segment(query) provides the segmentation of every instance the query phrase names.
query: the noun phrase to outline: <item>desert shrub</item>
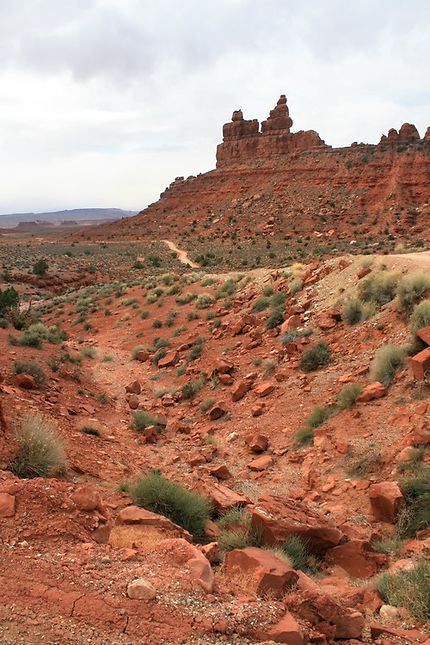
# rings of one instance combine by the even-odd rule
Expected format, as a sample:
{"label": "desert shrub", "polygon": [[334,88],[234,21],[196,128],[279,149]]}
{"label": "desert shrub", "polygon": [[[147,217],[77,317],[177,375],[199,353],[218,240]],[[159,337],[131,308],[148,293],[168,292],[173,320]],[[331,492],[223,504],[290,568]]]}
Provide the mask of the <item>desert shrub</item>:
{"label": "desert shrub", "polygon": [[424,300],[415,306],[412,312],[409,323],[409,328],[413,336],[413,351],[418,351],[426,346],[424,342],[419,339],[416,332],[422,328],[430,325],[430,300]]}
{"label": "desert shrub", "polygon": [[379,348],[377,351],[370,367],[370,379],[374,381],[378,381],[388,387],[392,384],[397,371],[403,364],[405,355],[405,351],[402,347],[398,347],[394,345],[386,345]]}
{"label": "desert shrub", "polygon": [[206,382],[206,377],[202,374],[198,379],[189,382],[183,385],[181,389],[181,395],[183,400],[189,400],[193,399],[196,394],[203,388]]}
{"label": "desert shrub", "polygon": [[426,621],[430,619],[430,562],[424,560],[417,563],[417,564],[412,570],[403,570],[393,574],[385,573],[380,577],[377,583],[378,590],[385,602],[391,605],[396,606],[404,607],[417,619],[421,621]]}
{"label": "desert shrub", "polygon": [[337,402],[337,406],[339,410],[343,410],[351,408],[362,391],[362,386],[357,383],[351,383],[344,386],[338,396]]}
{"label": "desert shrub", "polygon": [[197,298],[197,295],[189,292],[185,294],[177,297],[176,299],[176,303],[180,305],[184,305],[188,304],[193,300]]}
{"label": "desert shrub", "polygon": [[250,546],[260,546],[261,540],[259,533],[251,527],[251,515],[247,510],[238,506],[236,506],[222,514],[217,523],[221,530],[221,534],[218,540],[221,550],[226,552],[236,548],[244,548]]}
{"label": "desert shrub", "polygon": [[8,321],[4,318],[0,317],[0,328],[3,329],[7,329],[8,325]]}
{"label": "desert shrub", "polygon": [[18,309],[19,303],[19,294],[13,287],[9,287],[3,291],[0,290],[0,317],[5,316],[10,310],[14,309]]}
{"label": "desert shrub", "polygon": [[346,469],[349,476],[358,479],[363,479],[372,474],[374,474],[380,471],[382,465],[380,453],[370,447],[364,454],[353,455],[355,454],[350,455],[347,460],[347,467]]}
{"label": "desert shrub", "polygon": [[29,375],[33,377],[35,382],[38,386],[42,386],[46,384],[47,380],[48,380],[43,368],[33,361],[15,361],[13,368],[15,374],[25,374]]}
{"label": "desert shrub", "polygon": [[343,322],[349,325],[354,325],[362,321],[362,302],[358,298],[354,298],[350,297],[343,306],[342,311],[342,318]]}
{"label": "desert shrub", "polygon": [[198,338],[193,344],[190,351],[189,356],[189,360],[195,360],[200,357],[203,351],[204,347],[204,339],[202,338]]}
{"label": "desert shrub", "polygon": [[423,468],[416,476],[404,479],[400,482],[400,486],[405,499],[405,512],[400,515],[399,522],[399,531],[401,535],[408,536],[414,536],[416,532],[430,527],[430,468]]}
{"label": "desert shrub", "polygon": [[80,350],[80,354],[81,358],[85,358],[94,359],[96,356],[96,351],[94,347],[85,347]]}
{"label": "desert shrub", "polygon": [[158,329],[162,327],[163,324],[161,320],[157,319],[155,319],[152,324],[152,326],[154,329]]}
{"label": "desert shrub", "polygon": [[253,306],[253,311],[256,312],[260,312],[266,309],[270,306],[270,298],[265,296],[263,296],[258,298],[255,302]]}
{"label": "desert shrub", "polygon": [[359,282],[358,287],[358,294],[360,299],[365,302],[374,302],[381,306],[388,303],[395,297],[399,276],[397,273],[384,271],[380,271],[371,274]]}
{"label": "desert shrub", "polygon": [[328,345],[324,342],[320,342],[303,352],[300,362],[300,368],[305,372],[309,372],[314,371],[323,366],[327,365],[330,361],[331,354]]}
{"label": "desert shrub", "polygon": [[41,258],[35,262],[33,266],[33,273],[41,277],[45,276],[47,272],[49,267],[48,263],[45,258]]}
{"label": "desert shrub", "polygon": [[92,426],[86,425],[81,428],[81,432],[90,436],[100,437],[101,436],[100,431],[96,428]]}
{"label": "desert shrub", "polygon": [[158,432],[162,431],[166,425],[165,421],[159,418],[152,415],[148,412],[143,410],[136,410],[133,414],[131,425],[132,429],[139,431],[143,431],[147,427],[154,426]]}
{"label": "desert shrub", "polygon": [[209,519],[211,510],[209,502],[199,494],[189,491],[182,486],[165,478],[156,471],[141,479],[131,487],[130,493],[134,503],[156,513],[162,514],[191,533],[197,541],[204,539],[204,530],[205,522]]}
{"label": "desert shrub", "polygon": [[208,411],[215,404],[217,399],[212,397],[201,402],[200,406],[200,410],[204,413]]}
{"label": "desert shrub", "polygon": [[430,278],[424,273],[417,272],[401,279],[397,286],[397,301],[399,310],[409,315],[415,305],[419,302],[430,289]]}
{"label": "desert shrub", "polygon": [[284,320],[284,312],[283,308],[275,308],[267,319],[265,323],[266,329],[272,329],[280,325]]}
{"label": "desert shrub", "polygon": [[295,277],[289,281],[288,285],[290,289],[290,295],[294,295],[303,289],[303,282],[299,277]]}
{"label": "desert shrub", "polygon": [[217,291],[215,294],[215,298],[218,299],[224,297],[231,296],[235,294],[237,287],[233,279],[227,279],[223,284]]}
{"label": "desert shrub", "polygon": [[18,450],[10,469],[20,478],[49,477],[64,474],[66,466],[65,453],[63,444],[53,425],[40,414],[32,414],[25,417],[17,434]]}
{"label": "desert shrub", "polygon": [[214,298],[209,294],[201,294],[197,297],[195,305],[197,309],[204,309],[210,307],[214,302]]}
{"label": "desert shrub", "polygon": [[23,333],[20,338],[15,339],[16,344],[40,349],[42,346],[44,341],[47,341],[53,344],[58,344],[67,339],[67,333],[56,326],[50,327],[48,328],[41,323],[36,323],[29,326]]}
{"label": "desert shrub", "polygon": [[144,345],[138,345],[134,347],[131,352],[131,358],[134,360],[136,360],[137,356],[140,351],[146,350],[146,346]]}
{"label": "desert shrub", "polygon": [[372,543],[372,547],[374,551],[397,557],[401,555],[403,548],[403,541],[401,537],[396,533],[392,537],[385,540],[379,540]]}
{"label": "desert shrub", "polygon": [[277,292],[272,295],[272,296],[270,300],[270,306],[274,309],[280,308],[281,306],[282,308],[285,303],[287,295],[283,292]]}
{"label": "desert shrub", "polygon": [[291,535],[281,546],[282,550],[287,556],[291,563],[292,568],[296,570],[309,571],[312,567],[312,559],[309,554],[306,544],[299,536]]}

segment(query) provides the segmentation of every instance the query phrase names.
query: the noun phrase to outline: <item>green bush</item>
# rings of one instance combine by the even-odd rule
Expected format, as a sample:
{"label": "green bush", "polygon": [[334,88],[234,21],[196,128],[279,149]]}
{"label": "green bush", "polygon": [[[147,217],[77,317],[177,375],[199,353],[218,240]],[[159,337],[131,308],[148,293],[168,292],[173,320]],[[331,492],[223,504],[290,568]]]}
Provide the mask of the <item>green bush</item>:
{"label": "green bush", "polygon": [[381,306],[391,301],[395,297],[397,286],[399,279],[399,274],[392,272],[381,271],[376,273],[371,274],[359,282],[358,287],[358,294],[361,301],[368,302],[374,302]]}
{"label": "green bush", "polygon": [[344,323],[352,326],[362,321],[362,308],[363,304],[358,298],[354,298],[350,297],[343,306],[341,315]]}
{"label": "green bush", "polygon": [[41,323],[36,323],[29,326],[18,339],[14,339],[15,343],[22,346],[26,346],[40,349],[42,346],[44,341],[47,341],[53,344],[59,344],[68,338],[67,333],[56,326],[53,326],[48,328]]}
{"label": "green bush", "polygon": [[33,273],[41,277],[45,276],[47,272],[48,268],[48,263],[45,259],[41,258],[42,259],[37,260],[33,266]]}
{"label": "green bush", "polygon": [[405,351],[404,348],[393,345],[386,345],[379,348],[377,351],[370,367],[370,371],[369,376],[372,381],[378,381],[387,387],[391,385],[398,370],[403,364],[405,355]]}
{"label": "green bush", "polygon": [[33,377],[36,385],[41,386],[45,385],[48,379],[44,371],[38,364],[33,361],[15,361],[13,368],[15,374],[25,374],[29,375]]}
{"label": "green bush", "polygon": [[153,472],[140,480],[132,486],[130,492],[134,503],[156,513],[162,514],[191,533],[197,541],[203,541],[205,523],[210,517],[211,509],[208,500],[196,493],[189,491],[182,486],[167,479],[157,472]]}
{"label": "green bush", "polygon": [[260,312],[266,309],[270,306],[270,298],[266,297],[267,296],[263,296],[258,298],[255,302],[253,306],[253,311],[256,312]]}
{"label": "green bush", "polygon": [[421,471],[416,476],[404,479],[400,482],[400,486],[405,499],[405,512],[400,515],[399,522],[399,531],[401,535],[408,536],[414,536],[416,532],[430,527],[430,468],[423,467]]}
{"label": "green bush", "polygon": [[413,344],[412,351],[418,351],[424,348],[426,345],[415,333],[422,328],[430,325],[430,300],[424,300],[416,305],[413,310],[409,323],[409,328],[413,336]]}
{"label": "green bush", "polygon": [[308,571],[312,568],[311,563],[311,559],[306,544],[299,536],[291,535],[282,545],[282,550],[288,557],[291,563],[292,568],[296,570]]}
{"label": "green bush", "polygon": [[391,605],[406,608],[418,621],[428,621],[430,618],[430,561],[420,561],[412,570],[402,570],[394,574],[385,573],[378,579],[377,586],[378,590],[385,602]]}
{"label": "green bush", "polygon": [[351,383],[344,386],[338,396],[337,402],[337,406],[339,410],[349,409],[355,404],[356,400],[361,393],[363,388],[360,384],[356,383]]}
{"label": "green bush", "polygon": [[133,348],[131,352],[131,358],[134,360],[136,360],[137,356],[140,351],[147,350],[147,349],[145,345],[138,345],[134,347]]}
{"label": "green bush", "polygon": [[6,315],[10,310],[14,309],[18,309],[19,305],[19,295],[17,291],[13,287],[9,287],[3,291],[0,290],[0,318]]}
{"label": "green bush", "polygon": [[214,302],[214,298],[209,294],[201,294],[197,297],[195,305],[197,309],[204,309],[210,307]]}
{"label": "green bush", "polygon": [[53,425],[42,416],[38,414],[33,414],[25,417],[17,434],[18,451],[11,465],[11,469],[17,476],[22,478],[51,477],[64,474],[66,467],[65,453],[63,444]]}
{"label": "green bush", "polygon": [[323,366],[329,364],[331,356],[330,350],[328,346],[325,342],[319,342],[311,348],[304,351],[300,361],[300,368],[305,372],[309,372],[314,371]]}
{"label": "green bush", "polygon": [[190,351],[189,356],[189,360],[191,361],[195,360],[201,356],[204,348],[204,339],[202,338],[198,338],[193,344]]}
{"label": "green bush", "polygon": [[218,519],[217,524],[221,530],[221,534],[218,539],[219,546],[224,553],[236,548],[245,548],[249,546],[261,546],[261,540],[258,532],[251,527],[251,514],[244,508],[237,506],[226,512]]}
{"label": "green bush", "polygon": [[283,308],[275,308],[265,322],[266,329],[272,329],[278,326],[283,323],[284,319],[284,312]]}
{"label": "green bush", "polygon": [[399,310],[407,314],[410,314],[413,308],[424,296],[430,289],[430,279],[425,273],[418,272],[405,277],[398,283],[397,290],[397,300]]}
{"label": "green bush", "polygon": [[162,431],[165,428],[166,424],[164,421],[159,418],[152,415],[148,412],[143,410],[136,410],[133,414],[131,425],[132,429],[139,431],[143,431],[147,427],[154,426],[158,432]]}
{"label": "green bush", "polygon": [[300,447],[311,443],[314,435],[314,430],[324,424],[333,414],[335,410],[332,406],[321,407],[317,405],[301,427],[294,435],[294,446]]}

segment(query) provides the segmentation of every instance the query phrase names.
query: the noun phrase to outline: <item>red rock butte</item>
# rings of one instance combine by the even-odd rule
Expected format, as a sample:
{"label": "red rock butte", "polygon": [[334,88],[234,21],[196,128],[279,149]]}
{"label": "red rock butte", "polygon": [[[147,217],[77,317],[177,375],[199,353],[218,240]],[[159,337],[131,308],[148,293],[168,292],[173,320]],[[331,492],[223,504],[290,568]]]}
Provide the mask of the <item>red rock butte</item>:
{"label": "red rock butte", "polygon": [[245,120],[241,109],[233,112],[232,121],[223,126],[223,142],[217,146],[217,168],[240,162],[258,159],[269,159],[279,155],[287,154],[299,150],[306,150],[321,147],[328,147],[316,131],[312,130],[294,133],[290,132],[293,122],[289,114],[286,96],[282,93],[274,109],[270,111],[269,117],[261,123],[261,131],[260,131],[258,119]]}

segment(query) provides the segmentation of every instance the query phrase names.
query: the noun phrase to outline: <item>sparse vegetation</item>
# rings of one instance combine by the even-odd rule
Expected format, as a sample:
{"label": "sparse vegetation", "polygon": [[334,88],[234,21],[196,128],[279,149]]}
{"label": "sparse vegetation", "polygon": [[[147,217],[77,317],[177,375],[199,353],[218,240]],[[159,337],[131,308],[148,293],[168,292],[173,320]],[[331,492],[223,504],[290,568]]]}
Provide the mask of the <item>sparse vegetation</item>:
{"label": "sparse vegetation", "polygon": [[399,282],[397,286],[397,301],[399,310],[406,314],[410,314],[414,306],[418,304],[430,289],[430,279],[426,274],[419,272],[404,276]]}
{"label": "sparse vegetation", "polygon": [[417,620],[426,621],[430,619],[430,562],[422,560],[411,570],[402,570],[394,574],[384,573],[379,579],[377,583],[377,588],[385,602],[393,606],[400,607],[405,607]]}
{"label": "sparse vegetation", "polygon": [[196,541],[204,540],[204,526],[206,521],[210,516],[210,505],[208,501],[197,493],[189,491],[182,486],[165,478],[158,472],[152,472],[131,487],[130,493],[134,503],[147,509],[165,516],[191,533]]}
{"label": "sparse vegetation", "polygon": [[166,425],[165,421],[159,418],[152,415],[148,412],[143,410],[138,410],[133,413],[131,428],[139,432],[143,431],[147,427],[154,426],[158,432],[162,431]]}
{"label": "sparse vegetation", "polygon": [[404,348],[393,345],[386,345],[379,348],[371,365],[369,376],[372,381],[378,381],[387,387],[391,385],[399,368],[403,365],[405,354]]}
{"label": "sparse vegetation", "polygon": [[350,409],[354,404],[361,393],[363,388],[360,384],[356,383],[351,383],[344,386],[338,396],[337,403],[337,408],[340,410]]}
{"label": "sparse vegetation", "polygon": [[13,368],[15,374],[26,374],[32,376],[37,386],[41,386],[45,385],[48,379],[42,367],[33,361],[15,361]]}
{"label": "sparse vegetation", "polygon": [[396,294],[397,285],[400,277],[398,273],[385,271],[377,271],[379,272],[374,272],[360,281],[358,287],[358,292],[360,300],[367,302],[372,302],[376,303],[380,306],[384,305],[393,300]]}
{"label": "sparse vegetation", "polygon": [[413,477],[407,478],[401,481],[400,486],[405,499],[406,510],[400,515],[398,525],[401,536],[414,536],[416,532],[430,527],[430,468],[423,467]]}
{"label": "sparse vegetation", "polygon": [[328,346],[325,342],[319,342],[311,348],[304,351],[300,361],[300,368],[305,372],[309,372],[317,370],[319,368],[329,364],[331,356],[330,350]]}
{"label": "sparse vegetation", "polygon": [[39,414],[33,414],[25,417],[17,434],[18,451],[11,465],[11,469],[19,478],[52,477],[64,474],[66,467],[65,453],[63,444],[52,423]]}

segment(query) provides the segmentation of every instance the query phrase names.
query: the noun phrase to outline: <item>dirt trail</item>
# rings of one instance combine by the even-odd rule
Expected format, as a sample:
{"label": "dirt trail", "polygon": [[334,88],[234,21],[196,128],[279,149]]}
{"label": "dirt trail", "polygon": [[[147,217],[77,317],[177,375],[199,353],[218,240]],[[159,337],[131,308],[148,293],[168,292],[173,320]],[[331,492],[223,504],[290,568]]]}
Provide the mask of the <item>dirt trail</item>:
{"label": "dirt trail", "polygon": [[176,253],[180,262],[189,266],[192,268],[199,268],[199,264],[196,263],[190,259],[186,251],[179,249],[171,240],[164,239],[163,242],[168,246],[170,250]]}

